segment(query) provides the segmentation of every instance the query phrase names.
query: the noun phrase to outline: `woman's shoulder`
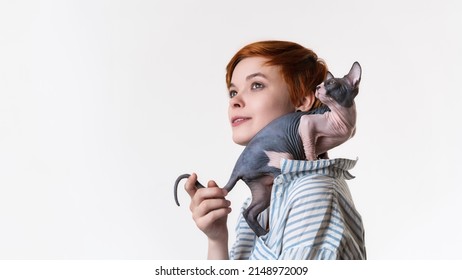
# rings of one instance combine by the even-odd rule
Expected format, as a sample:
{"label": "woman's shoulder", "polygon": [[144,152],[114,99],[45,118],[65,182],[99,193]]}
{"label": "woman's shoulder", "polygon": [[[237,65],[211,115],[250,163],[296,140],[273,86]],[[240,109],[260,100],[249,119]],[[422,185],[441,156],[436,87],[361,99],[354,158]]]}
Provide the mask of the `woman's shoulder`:
{"label": "woman's shoulder", "polygon": [[330,200],[333,193],[335,184],[333,179],[331,177],[322,175],[305,175],[294,178],[292,182],[287,186],[286,195],[286,203],[289,205],[294,205],[309,204],[315,201],[326,200]]}
{"label": "woman's shoulder", "polygon": [[284,197],[287,204],[297,204],[297,205],[309,203],[313,201],[318,201],[331,199],[339,180],[350,179],[355,178],[347,171],[354,167],[356,160],[342,159],[329,159],[325,160],[310,161],[288,160],[284,160],[281,170],[281,175],[275,179],[275,184],[277,192],[275,195],[284,193]]}

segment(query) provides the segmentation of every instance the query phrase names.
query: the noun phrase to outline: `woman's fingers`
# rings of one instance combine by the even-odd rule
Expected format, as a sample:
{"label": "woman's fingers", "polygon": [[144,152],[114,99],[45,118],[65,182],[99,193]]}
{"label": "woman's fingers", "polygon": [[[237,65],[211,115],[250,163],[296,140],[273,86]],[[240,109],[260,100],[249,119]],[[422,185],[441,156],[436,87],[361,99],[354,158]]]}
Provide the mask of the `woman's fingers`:
{"label": "woman's fingers", "polygon": [[188,179],[185,185],[185,189],[191,198],[190,207],[193,219],[200,230],[204,232],[209,238],[214,239],[228,233],[227,232],[227,216],[231,211],[230,205],[232,204],[228,200],[224,199],[228,192],[226,190],[219,188],[217,184],[213,181],[209,181],[206,188],[196,188],[197,176],[194,172]]}
{"label": "woman's fingers", "polygon": [[191,200],[194,196],[197,190],[197,189],[195,186],[197,179],[197,175],[194,173],[192,173],[190,177],[187,180],[185,184],[185,189],[187,193],[188,193],[191,198]]}
{"label": "woman's fingers", "polygon": [[188,179],[185,185],[185,188],[188,194],[190,195],[191,199],[190,209],[192,210],[196,207],[200,205],[204,200],[213,199],[223,199],[227,195],[227,191],[218,187],[214,181],[209,181],[207,188],[203,188],[197,189],[195,186],[197,179],[197,175],[193,173]]}
{"label": "woman's fingers", "polygon": [[226,217],[231,212],[231,208],[227,207],[226,208],[222,208],[216,209],[207,213],[206,215],[196,218],[195,221],[198,228],[205,230],[211,225],[215,223],[216,221]]}
{"label": "woman's fingers", "polygon": [[209,214],[211,214],[212,218],[212,220],[215,220],[217,214],[211,212],[213,212],[218,210],[225,209],[227,211],[228,207],[230,209],[231,202],[223,198],[212,198],[210,199],[206,199],[201,202],[196,208],[195,206],[195,211],[193,211],[193,218],[196,219],[203,217]]}

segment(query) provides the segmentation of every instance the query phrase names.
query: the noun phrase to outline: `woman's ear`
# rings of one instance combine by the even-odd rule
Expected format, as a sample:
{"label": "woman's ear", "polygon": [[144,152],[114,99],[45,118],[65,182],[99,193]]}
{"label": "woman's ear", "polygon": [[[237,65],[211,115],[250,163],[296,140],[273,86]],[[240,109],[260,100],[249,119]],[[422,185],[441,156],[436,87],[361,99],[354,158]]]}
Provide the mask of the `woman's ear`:
{"label": "woman's ear", "polygon": [[315,98],[314,94],[311,94],[303,98],[301,105],[296,108],[297,111],[301,111],[305,112],[309,111],[312,107],[314,103],[316,98]]}

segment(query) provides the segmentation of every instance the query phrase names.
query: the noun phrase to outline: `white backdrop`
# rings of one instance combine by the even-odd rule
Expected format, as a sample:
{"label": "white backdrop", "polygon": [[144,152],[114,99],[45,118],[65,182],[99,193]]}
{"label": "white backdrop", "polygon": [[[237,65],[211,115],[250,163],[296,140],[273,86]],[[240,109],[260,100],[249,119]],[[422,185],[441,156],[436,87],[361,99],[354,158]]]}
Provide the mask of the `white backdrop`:
{"label": "white backdrop", "polygon": [[[184,172],[197,172],[202,183],[214,178],[221,186],[225,183],[242,148],[232,142],[227,116],[227,99],[224,77],[226,64],[238,49],[251,42],[270,39],[295,41],[312,49],[327,62],[334,75],[344,75],[356,59],[363,67],[362,85],[357,99],[358,129],[356,137],[330,153],[331,157],[360,158],[352,173],[357,177],[349,183],[357,208],[363,215],[369,259],[457,259],[462,248],[462,192],[459,180],[462,169],[460,109],[462,102],[460,80],[462,60],[461,26],[462,2],[457,0],[415,1],[225,1],[108,1],[8,1],[0,0],[0,259],[200,259],[206,257],[206,239],[196,228],[190,216],[187,194],[181,189],[179,208],[173,201],[172,188],[176,176]],[[234,207],[229,223],[231,237],[240,205],[249,192],[241,182],[229,195]]]}

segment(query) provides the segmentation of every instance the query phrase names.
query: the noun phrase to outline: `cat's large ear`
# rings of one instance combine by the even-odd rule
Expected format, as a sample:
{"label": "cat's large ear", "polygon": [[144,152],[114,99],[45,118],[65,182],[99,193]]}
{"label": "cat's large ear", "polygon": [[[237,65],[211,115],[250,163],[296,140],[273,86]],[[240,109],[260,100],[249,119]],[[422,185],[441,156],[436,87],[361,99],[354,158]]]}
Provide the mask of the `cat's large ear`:
{"label": "cat's large ear", "polygon": [[346,76],[349,81],[353,86],[355,88],[357,88],[359,85],[361,78],[361,74],[362,70],[360,65],[358,62],[354,62],[349,72]]}
{"label": "cat's large ear", "polygon": [[334,77],[331,72],[328,71],[325,79],[326,81],[330,79],[334,78]]}

